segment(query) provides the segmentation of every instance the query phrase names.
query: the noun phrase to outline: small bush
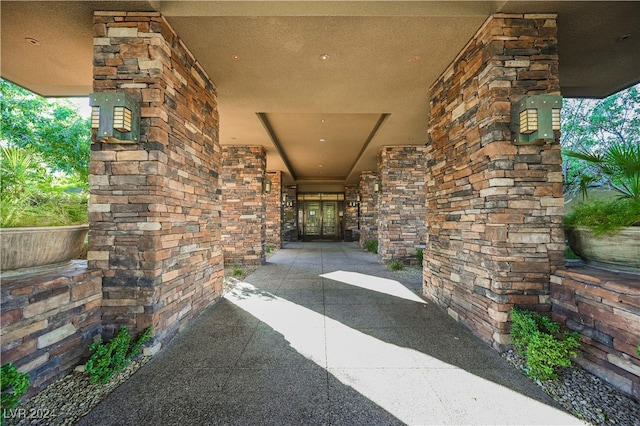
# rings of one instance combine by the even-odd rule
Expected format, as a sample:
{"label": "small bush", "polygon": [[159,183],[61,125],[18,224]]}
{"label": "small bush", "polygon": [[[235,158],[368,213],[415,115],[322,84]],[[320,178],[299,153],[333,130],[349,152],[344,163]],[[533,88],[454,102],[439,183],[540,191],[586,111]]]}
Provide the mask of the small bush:
{"label": "small bush", "polygon": [[518,352],[526,358],[526,362],[529,369],[528,374],[532,377],[542,381],[557,378],[555,367],[570,367],[572,358],[578,355],[576,349],[580,346],[580,335],[576,332],[569,333],[560,331],[560,325],[547,317],[536,315],[530,312],[512,308],[511,312],[512,320],[511,339]]}
{"label": "small bush", "polygon": [[0,418],[3,425],[5,417],[5,412],[17,406],[19,402],[20,397],[27,392],[29,385],[30,378],[28,374],[19,372],[12,363],[7,363],[9,364],[2,365],[0,373],[1,383],[1,387]]}
{"label": "small bush", "polygon": [[234,267],[233,271],[232,272],[233,276],[242,276],[244,272],[242,268],[240,267]]}
{"label": "small bush", "polygon": [[370,252],[376,254],[378,253],[378,241],[373,239],[371,240],[367,240],[365,243],[365,249]]}
{"label": "small bush", "polygon": [[272,249],[270,246],[266,246],[265,249],[265,253],[267,254],[271,253]]}
{"label": "small bush", "polygon": [[416,250],[416,258],[419,266],[422,266],[423,264],[424,249],[420,248]]}
{"label": "small bush", "polygon": [[565,218],[565,228],[569,229],[584,226],[590,229],[596,236],[607,233],[614,233],[621,228],[640,225],[640,199],[626,198],[608,202],[596,201],[590,201],[577,205],[572,213],[568,214]]}
{"label": "small bush", "polygon": [[134,357],[139,354],[142,346],[151,339],[152,333],[152,327],[147,328],[138,338],[135,342],[131,342],[131,337],[128,328],[123,326],[117,335],[107,343],[97,342],[91,345],[88,349],[93,353],[86,365],[86,372],[90,375],[92,383],[105,383],[116,373],[122,370],[130,361]]}
{"label": "small bush", "polygon": [[387,265],[390,270],[396,271],[404,269],[405,266],[403,262],[399,260],[392,260]]}

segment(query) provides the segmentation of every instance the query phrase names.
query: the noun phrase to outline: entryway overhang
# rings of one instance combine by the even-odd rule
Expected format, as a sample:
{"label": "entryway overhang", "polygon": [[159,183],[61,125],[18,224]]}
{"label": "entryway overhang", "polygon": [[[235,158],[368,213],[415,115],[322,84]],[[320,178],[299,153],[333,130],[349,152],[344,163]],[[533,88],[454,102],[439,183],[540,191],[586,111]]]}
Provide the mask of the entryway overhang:
{"label": "entryway overhang", "polygon": [[[172,1],[5,1],[0,5],[2,18],[2,77],[46,96],[87,96],[92,90],[92,18],[94,10],[160,11],[217,85],[220,116],[220,140],[222,145],[261,145],[266,149],[268,170],[283,170],[283,184],[299,184],[309,191],[335,191],[347,184],[357,183],[361,171],[376,169],[376,156],[381,146],[426,144],[431,85],[490,15],[498,13],[557,13],[561,93],[569,97],[603,97],[640,81],[640,35],[637,30],[640,2],[508,1],[386,1],[336,2],[314,1],[273,2],[215,1],[186,2]],[[272,135],[261,118],[277,122]],[[315,125],[304,124],[315,119]]]}

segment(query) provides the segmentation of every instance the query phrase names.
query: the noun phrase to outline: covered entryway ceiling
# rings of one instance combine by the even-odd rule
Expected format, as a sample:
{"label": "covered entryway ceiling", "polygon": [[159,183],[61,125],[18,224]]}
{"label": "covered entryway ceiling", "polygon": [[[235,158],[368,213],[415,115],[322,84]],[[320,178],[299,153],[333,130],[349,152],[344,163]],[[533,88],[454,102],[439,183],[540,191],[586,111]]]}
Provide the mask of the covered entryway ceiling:
{"label": "covered entryway ceiling", "polygon": [[223,145],[263,145],[266,149],[268,170],[284,170],[285,184],[298,183],[302,190],[340,190],[345,183],[357,183],[360,170],[376,170],[376,154],[381,146],[424,144],[427,140],[429,86],[455,57],[490,14],[502,12],[558,12],[561,86],[564,96],[602,97],[640,81],[640,34],[638,30],[640,2],[578,2],[564,1],[536,2],[492,1],[465,2],[415,1],[128,1],[78,1],[64,2],[2,1],[2,77],[46,96],[85,96],[92,91],[92,11],[97,10],[155,10],[163,14],[217,85],[220,116],[220,140]]}

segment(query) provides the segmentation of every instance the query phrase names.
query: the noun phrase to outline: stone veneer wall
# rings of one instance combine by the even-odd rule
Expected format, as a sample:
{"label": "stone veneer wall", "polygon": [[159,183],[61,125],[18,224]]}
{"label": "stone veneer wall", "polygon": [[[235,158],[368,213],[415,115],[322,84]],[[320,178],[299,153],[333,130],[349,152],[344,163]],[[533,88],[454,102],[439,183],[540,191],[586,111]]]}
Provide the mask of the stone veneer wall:
{"label": "stone veneer wall", "polygon": [[[356,201],[357,201],[358,189],[356,185],[347,185],[345,188],[344,213],[344,232],[351,231],[352,238],[358,236],[359,230],[359,220],[358,216],[359,208]],[[351,203],[355,203],[354,206],[350,205]]]}
{"label": "stone veneer wall", "polygon": [[199,64],[163,17],[154,12],[94,12],[94,92],[125,92],[141,103],[141,144],[93,143],[91,156],[89,216],[90,220],[88,268],[104,272],[102,318],[107,334],[123,324],[139,331],[153,325],[156,342],[168,339],[219,296],[223,278],[222,249],[220,243],[220,155],[216,88]]}
{"label": "stone veneer wall", "polygon": [[380,192],[378,196],[378,213],[377,222],[379,246],[378,257],[382,263],[387,263],[392,260],[401,260],[408,264],[416,262],[416,245],[424,243],[425,233],[425,178],[426,162],[424,158],[425,146],[387,146],[380,149],[378,156],[378,171],[380,179]]}
{"label": "stone veneer wall", "polygon": [[299,232],[298,233],[297,210],[297,186],[291,185],[292,186],[287,186],[283,189],[283,193],[287,196],[291,206],[285,205],[283,209],[283,241],[297,241]]}
{"label": "stone veneer wall", "polygon": [[359,241],[360,247],[364,248],[367,240],[378,240],[377,218],[378,210],[378,194],[373,192],[374,182],[378,177],[378,173],[367,171],[361,173],[358,189],[360,196],[360,236]]}
{"label": "stone veneer wall", "polygon": [[65,375],[88,355],[88,347],[101,332],[102,276],[100,271],[87,271],[85,261],[74,261],[71,266],[45,273],[33,274],[7,278],[2,278],[0,315],[2,350],[2,364],[11,362],[21,371],[30,374],[30,386],[28,395],[34,394],[56,379]]}
{"label": "stone veneer wall", "polygon": [[265,260],[265,246],[266,196],[263,192],[263,182],[265,177],[266,153],[262,146],[224,146],[222,160],[223,167],[221,176],[223,188],[222,235],[224,251],[225,264],[256,265],[262,264]]}
{"label": "stone veneer wall", "polygon": [[556,16],[552,14],[500,14],[490,17],[458,56],[431,88],[430,142],[426,150],[427,164],[426,204],[427,208],[427,241],[424,257],[424,292],[447,309],[450,315],[468,326],[480,337],[498,349],[504,349],[510,342],[509,310],[514,305],[538,311],[550,311],[549,277],[564,261],[563,203],[560,147],[558,143],[532,146],[515,146],[510,141],[510,105],[525,94],[559,93]]}
{"label": "stone veneer wall", "polygon": [[278,249],[282,247],[283,225],[282,178],[282,171],[269,171],[266,176],[272,183],[272,188],[270,193],[266,195],[266,245],[272,248]]}
{"label": "stone veneer wall", "polygon": [[637,348],[640,343],[640,277],[634,274],[616,273],[589,267],[567,267],[566,270],[557,270],[551,277],[551,293],[553,308],[553,319],[582,334],[581,345],[582,355],[576,359],[578,363],[616,388],[640,400],[640,356],[637,352]]}

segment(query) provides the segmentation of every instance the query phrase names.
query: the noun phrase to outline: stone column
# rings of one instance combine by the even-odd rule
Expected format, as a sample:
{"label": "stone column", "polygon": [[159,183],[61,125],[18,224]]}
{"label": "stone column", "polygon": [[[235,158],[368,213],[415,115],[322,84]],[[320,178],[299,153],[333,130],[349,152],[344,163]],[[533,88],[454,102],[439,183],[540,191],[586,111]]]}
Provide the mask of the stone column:
{"label": "stone column", "polygon": [[400,260],[407,264],[416,262],[416,245],[424,243],[425,233],[425,173],[424,146],[387,146],[380,149],[378,159],[378,169],[380,180],[380,190],[378,198],[378,235],[379,243],[378,256],[381,262],[386,263],[392,260]]}
{"label": "stone column", "polygon": [[347,185],[345,188],[344,215],[344,225],[345,233],[350,233],[353,238],[359,236],[359,208],[357,200],[358,194],[358,187],[355,185]]}
{"label": "stone column", "polygon": [[222,162],[223,166],[222,175],[223,197],[222,220],[222,239],[224,250],[224,260],[226,264],[253,265],[259,265],[265,261],[266,219],[266,196],[263,192],[263,184],[265,179],[266,155],[263,146],[224,146],[222,153]]}
{"label": "stone column", "polygon": [[126,92],[141,104],[141,142],[135,144],[93,143],[90,168],[90,226],[88,266],[103,272],[102,322],[108,335],[123,324],[138,330],[153,326],[155,338],[159,341],[168,338],[217,298],[221,291],[223,276],[222,252],[220,242],[220,204],[219,195],[220,147],[218,139],[218,118],[215,86],[164,18],[154,12],[95,12],[94,17],[94,92]]}
{"label": "stone column", "polygon": [[287,203],[283,209],[283,241],[298,241],[298,221],[297,208],[298,204],[297,199],[297,186],[295,185],[284,187],[283,194],[287,195]]}
{"label": "stone column", "polygon": [[367,171],[360,174],[359,190],[360,194],[360,235],[359,244],[363,249],[367,240],[378,240],[377,218],[378,210],[378,194],[374,192],[374,181],[379,178],[376,172]]}
{"label": "stone column", "polygon": [[266,195],[266,245],[277,250],[282,247],[283,224],[282,171],[269,171],[266,176],[272,183],[272,188],[270,193]]}
{"label": "stone column", "polygon": [[428,163],[426,191],[427,219],[427,245],[424,265],[425,293],[447,309],[450,315],[467,325],[481,338],[500,350],[510,343],[509,309],[514,306],[541,311],[550,310],[549,285],[550,273],[564,264],[563,203],[560,147],[558,142],[545,145],[517,146],[511,143],[510,106],[526,94],[560,94],[555,14],[501,14],[489,18],[469,43],[431,88],[431,112],[429,122],[430,143],[426,153]]}

